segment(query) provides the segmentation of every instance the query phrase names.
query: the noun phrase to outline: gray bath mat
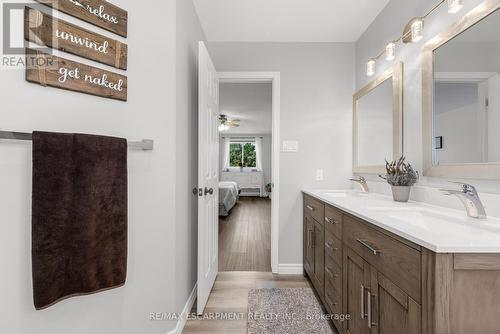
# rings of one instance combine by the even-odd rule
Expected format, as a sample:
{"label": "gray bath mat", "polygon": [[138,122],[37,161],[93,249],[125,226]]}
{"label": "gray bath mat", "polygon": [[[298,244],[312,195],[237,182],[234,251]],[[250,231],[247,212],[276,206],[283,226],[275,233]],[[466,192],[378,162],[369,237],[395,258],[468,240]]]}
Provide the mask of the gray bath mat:
{"label": "gray bath mat", "polygon": [[310,333],[319,334],[334,334],[328,322],[323,315],[323,312],[313,292],[310,288],[275,288],[271,289],[253,289],[249,291],[248,315],[247,334],[266,334],[271,333],[302,334]]}

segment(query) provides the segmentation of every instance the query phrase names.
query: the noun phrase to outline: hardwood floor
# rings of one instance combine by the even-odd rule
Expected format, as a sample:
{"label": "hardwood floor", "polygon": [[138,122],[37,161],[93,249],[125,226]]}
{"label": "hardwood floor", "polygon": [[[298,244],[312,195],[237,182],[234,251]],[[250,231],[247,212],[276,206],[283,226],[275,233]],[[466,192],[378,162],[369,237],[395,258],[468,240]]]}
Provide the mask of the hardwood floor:
{"label": "hardwood floor", "polygon": [[[195,333],[229,333],[234,334],[243,333],[247,333],[247,323],[248,293],[250,289],[269,288],[298,288],[311,287],[309,281],[301,275],[274,275],[270,273],[256,272],[221,272],[218,276],[208,301],[204,314],[204,316],[209,317],[215,315],[234,314],[234,320],[200,319],[188,319],[183,331],[184,334]],[[194,307],[191,313],[196,313],[196,307]]]}
{"label": "hardwood floor", "polygon": [[228,217],[220,217],[219,222],[219,272],[234,271],[248,271],[271,272],[271,200],[257,197],[241,197],[238,203],[232,210]]}

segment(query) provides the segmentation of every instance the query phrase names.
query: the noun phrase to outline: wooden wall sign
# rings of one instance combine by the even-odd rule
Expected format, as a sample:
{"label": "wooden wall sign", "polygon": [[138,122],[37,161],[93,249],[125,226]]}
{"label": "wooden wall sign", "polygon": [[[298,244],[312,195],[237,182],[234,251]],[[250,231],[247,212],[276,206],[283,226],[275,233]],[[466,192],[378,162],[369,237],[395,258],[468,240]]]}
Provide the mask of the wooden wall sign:
{"label": "wooden wall sign", "polygon": [[26,80],[32,83],[74,91],[123,101],[127,101],[127,77],[122,75],[66,59],[50,55],[42,52],[27,48],[26,51]]}
{"label": "wooden wall sign", "polygon": [[54,18],[35,9],[26,6],[25,11],[25,30],[24,28],[25,39],[34,43],[57,49],[125,70],[127,69],[127,45],[116,40],[97,34],[64,21]]}
{"label": "wooden wall sign", "polygon": [[78,18],[124,37],[127,37],[128,12],[106,1],[100,0],[35,0],[38,2]]}

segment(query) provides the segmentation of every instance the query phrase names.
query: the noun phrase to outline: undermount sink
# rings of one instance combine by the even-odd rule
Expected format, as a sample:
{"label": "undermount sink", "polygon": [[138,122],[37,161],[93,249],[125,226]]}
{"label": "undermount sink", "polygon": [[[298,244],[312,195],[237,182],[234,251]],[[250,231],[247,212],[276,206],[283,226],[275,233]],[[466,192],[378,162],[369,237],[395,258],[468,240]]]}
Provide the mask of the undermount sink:
{"label": "undermount sink", "polygon": [[324,195],[335,198],[344,198],[350,196],[367,196],[367,194],[355,191],[328,191],[330,192],[325,192]]}

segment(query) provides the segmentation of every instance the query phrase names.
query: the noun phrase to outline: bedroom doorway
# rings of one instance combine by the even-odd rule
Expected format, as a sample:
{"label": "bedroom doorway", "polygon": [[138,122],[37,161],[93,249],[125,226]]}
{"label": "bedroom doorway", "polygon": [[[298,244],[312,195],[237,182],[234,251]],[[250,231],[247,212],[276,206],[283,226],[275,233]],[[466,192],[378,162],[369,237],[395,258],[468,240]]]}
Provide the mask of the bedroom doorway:
{"label": "bedroom doorway", "polygon": [[240,271],[267,272],[278,273],[278,189],[279,135],[278,131],[279,113],[279,73],[218,73],[220,110],[219,125],[219,257],[219,272]]}

